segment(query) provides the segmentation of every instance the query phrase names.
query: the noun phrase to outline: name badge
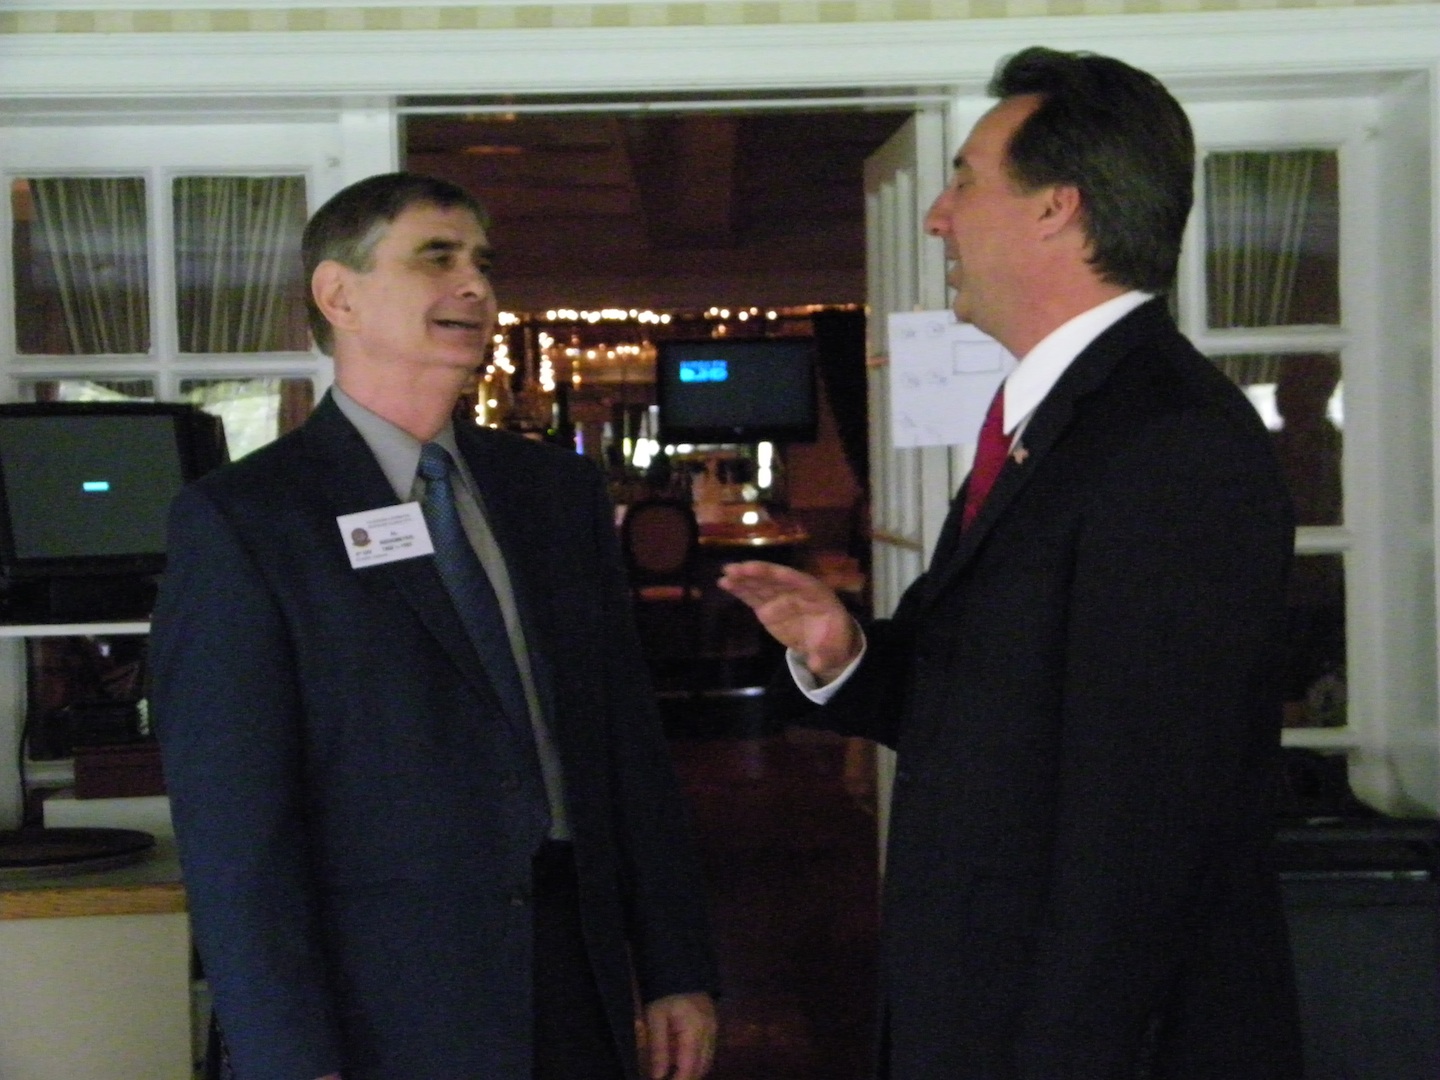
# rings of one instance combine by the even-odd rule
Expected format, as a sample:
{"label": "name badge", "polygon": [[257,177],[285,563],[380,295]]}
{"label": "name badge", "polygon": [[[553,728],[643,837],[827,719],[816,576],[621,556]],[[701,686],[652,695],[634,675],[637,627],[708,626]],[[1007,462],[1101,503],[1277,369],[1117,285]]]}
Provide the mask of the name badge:
{"label": "name badge", "polygon": [[336,519],[352,568],[357,569],[433,554],[434,548],[419,502],[410,502],[391,506],[339,516]]}

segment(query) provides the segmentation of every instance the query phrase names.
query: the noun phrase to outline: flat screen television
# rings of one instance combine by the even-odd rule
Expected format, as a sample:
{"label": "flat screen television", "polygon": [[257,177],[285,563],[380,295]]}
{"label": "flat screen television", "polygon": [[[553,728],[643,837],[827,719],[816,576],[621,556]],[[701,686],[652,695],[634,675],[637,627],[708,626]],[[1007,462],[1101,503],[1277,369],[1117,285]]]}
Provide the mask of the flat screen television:
{"label": "flat screen television", "polygon": [[0,404],[0,571],[7,593],[8,618],[46,620],[95,619],[147,615],[155,577],[164,570],[167,517],[170,502],[183,485],[227,460],[221,421],[193,406],[171,403],[113,402],[94,403],[48,402]]}
{"label": "flat screen television", "polygon": [[814,340],[804,338],[670,340],[657,342],[656,393],[661,443],[696,443],[814,442],[818,417],[816,378],[817,355]]}

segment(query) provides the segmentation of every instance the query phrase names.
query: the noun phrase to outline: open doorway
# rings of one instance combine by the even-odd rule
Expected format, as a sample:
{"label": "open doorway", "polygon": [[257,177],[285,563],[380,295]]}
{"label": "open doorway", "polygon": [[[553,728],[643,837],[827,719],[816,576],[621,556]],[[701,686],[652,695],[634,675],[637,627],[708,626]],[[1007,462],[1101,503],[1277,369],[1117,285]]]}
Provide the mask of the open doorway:
{"label": "open doorway", "polygon": [[[538,403],[521,402],[519,427],[543,432],[559,419],[598,462],[613,443],[638,436],[654,397],[652,343],[660,337],[813,335],[815,313],[850,312],[856,319],[831,318],[824,334],[845,352],[838,360],[829,346],[821,358],[820,431],[816,441],[780,448],[779,489],[762,495],[800,514],[817,551],[864,560],[862,511],[867,477],[863,365],[866,286],[863,162],[914,113],[910,98],[837,93],[824,108],[797,98],[618,102],[521,101],[509,104],[414,101],[402,105],[406,166],[455,181],[478,196],[492,215],[490,237],[496,248],[496,285],[503,307],[529,325],[511,330],[509,349],[539,377],[540,334],[548,338],[558,390]],[[848,588],[857,589],[856,566],[837,558],[826,563]],[[644,319],[657,311],[677,321],[668,327]],[[571,363],[566,351],[600,360]],[[545,312],[574,315],[546,320]]]}
{"label": "open doorway", "polygon": [[[797,335],[828,339],[817,440],[784,447],[783,510],[811,539],[796,559],[813,571],[828,561],[846,572],[868,536],[866,509],[864,326],[866,291],[864,161],[912,115],[912,108],[842,109],[745,108],[712,111],[412,112],[405,122],[406,167],[458,182],[488,206],[497,254],[496,287],[503,309],[542,332],[599,349],[662,332],[629,312],[662,313],[684,324],[683,336]],[[836,737],[768,728],[756,693],[779,654],[763,651],[748,668],[726,652],[744,652],[711,611],[708,643],[725,657],[696,684],[693,665],[676,685],[657,663],[676,766],[689,795],[709,873],[724,987],[715,1080],[850,1080],[867,1074],[873,1020],[878,883],[873,760],[869,748]],[[618,382],[597,376],[570,389],[569,417],[584,435],[586,413],[602,420],[654,403],[653,374],[630,361]],[[595,323],[558,317],[553,312],[595,313]],[[729,612],[761,637],[748,611]]]}
{"label": "open doorway", "polygon": [[[688,452],[682,461],[660,453],[654,372],[656,341],[677,338],[803,337],[816,342],[819,394],[816,438],[758,449],[740,447],[738,467],[755,475],[762,531],[758,543],[807,537],[786,553],[864,604],[869,571],[868,468],[864,337],[866,293],[864,162],[914,113],[914,95],[877,96],[838,92],[833,97],[715,100],[458,102],[420,99],[401,104],[406,167],[454,181],[479,197],[490,213],[497,293],[508,317],[501,368],[476,397],[485,421],[574,444],[612,473],[612,494],[620,506],[648,493],[691,498],[691,478],[721,466],[715,454]],[[740,527],[726,518],[732,508],[702,507],[716,528]],[[725,685],[743,685],[743,672],[728,670]]]}

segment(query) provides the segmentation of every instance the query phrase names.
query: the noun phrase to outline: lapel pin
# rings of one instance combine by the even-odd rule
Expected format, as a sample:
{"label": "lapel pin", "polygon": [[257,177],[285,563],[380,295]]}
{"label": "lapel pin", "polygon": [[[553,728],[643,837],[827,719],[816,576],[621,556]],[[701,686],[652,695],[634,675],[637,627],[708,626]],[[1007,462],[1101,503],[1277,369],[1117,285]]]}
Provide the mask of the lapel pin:
{"label": "lapel pin", "polygon": [[1029,452],[1023,445],[1019,445],[1013,451],[1011,456],[1017,465],[1023,465],[1028,458]]}

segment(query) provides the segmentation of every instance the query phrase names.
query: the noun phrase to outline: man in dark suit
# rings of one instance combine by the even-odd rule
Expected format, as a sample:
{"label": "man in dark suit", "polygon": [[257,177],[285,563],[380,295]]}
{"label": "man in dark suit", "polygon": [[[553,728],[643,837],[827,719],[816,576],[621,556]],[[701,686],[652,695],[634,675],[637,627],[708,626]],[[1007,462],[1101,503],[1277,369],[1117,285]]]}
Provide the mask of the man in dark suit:
{"label": "man in dark suit", "polygon": [[1191,201],[1194,143],[1184,111],[1155,79],[1111,58],[1031,48],[1001,64],[991,88],[1000,101],[975,125],[925,223],[945,243],[956,312],[1021,357],[988,419],[976,460],[924,574],[907,590],[892,618],[859,627],[829,590],[797,571],[756,562],[730,567],[724,582],[786,646],[799,693],[824,706],[807,721],[878,739],[898,750],[884,897],[882,1074],[900,1080],[1277,1080],[1299,1076],[1298,1025],[1278,883],[1267,861],[1280,726],[1274,674],[1293,531],[1288,499],[1262,424],[1241,393],[1178,333],[1165,306]]}
{"label": "man in dark suit", "polygon": [[461,188],[425,177],[393,173],[358,182],[332,198],[307,225],[303,246],[316,342],[335,358],[335,385],[302,428],[185,490],[173,508],[168,567],[152,630],[153,702],[197,943],[235,1074],[242,1080],[618,1080],[640,1076],[636,1030],[646,1038],[648,1076],[695,1080],[708,1070],[714,1044],[713,967],[700,871],[639,652],[609,506],[599,472],[572,452],[453,420],[458,395],[483,359],[497,315],[483,211]]}

